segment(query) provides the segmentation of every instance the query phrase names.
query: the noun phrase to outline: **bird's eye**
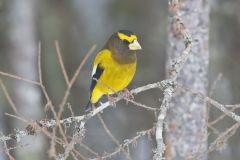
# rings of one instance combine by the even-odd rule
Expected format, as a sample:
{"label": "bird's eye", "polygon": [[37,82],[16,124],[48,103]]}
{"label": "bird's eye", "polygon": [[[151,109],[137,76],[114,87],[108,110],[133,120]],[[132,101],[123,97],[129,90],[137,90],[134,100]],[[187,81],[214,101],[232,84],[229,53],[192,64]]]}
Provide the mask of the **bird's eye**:
{"label": "bird's eye", "polygon": [[130,43],[126,40],[123,40],[123,43],[127,45]]}

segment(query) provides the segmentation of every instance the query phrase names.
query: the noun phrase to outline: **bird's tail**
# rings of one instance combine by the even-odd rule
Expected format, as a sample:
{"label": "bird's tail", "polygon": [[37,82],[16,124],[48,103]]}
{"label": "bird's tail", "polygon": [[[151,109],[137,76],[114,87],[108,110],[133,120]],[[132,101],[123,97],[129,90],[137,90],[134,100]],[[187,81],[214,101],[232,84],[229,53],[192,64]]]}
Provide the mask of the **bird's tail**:
{"label": "bird's tail", "polygon": [[95,104],[91,103],[90,99],[89,101],[85,107],[85,112],[87,112],[93,109],[93,105]]}

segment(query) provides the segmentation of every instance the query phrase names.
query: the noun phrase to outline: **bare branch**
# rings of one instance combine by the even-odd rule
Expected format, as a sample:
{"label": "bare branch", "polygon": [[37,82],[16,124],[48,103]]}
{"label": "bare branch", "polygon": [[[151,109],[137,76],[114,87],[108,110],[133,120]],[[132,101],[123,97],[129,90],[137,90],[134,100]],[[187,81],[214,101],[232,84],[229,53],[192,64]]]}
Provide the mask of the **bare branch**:
{"label": "bare branch", "polygon": [[224,105],[219,103],[219,102],[216,101],[208,97],[205,97],[205,100],[209,103],[217,108],[223,112],[237,122],[240,123],[240,116],[236,114],[235,113],[230,111],[231,110],[226,109]]}
{"label": "bare branch", "polygon": [[[106,102],[100,105],[100,106],[89,113],[81,116],[70,117],[60,120],[59,121],[59,125],[62,124],[67,125],[65,124],[70,124],[74,122],[80,123],[79,122],[83,121],[87,122],[89,119],[93,117],[97,114],[101,112],[109,106],[110,106],[110,102]],[[157,82],[155,83],[150,84],[131,90],[132,95],[133,94],[138,94],[145,91],[155,88],[160,88],[160,82]],[[8,136],[4,136],[0,137],[0,142],[2,142],[8,140],[15,140],[15,138],[13,137],[20,137],[19,140],[23,137],[27,135],[28,135],[26,130],[25,130],[15,133],[15,132],[11,134]],[[41,120],[38,122],[40,127],[43,128],[53,128],[58,124],[56,120],[54,119],[50,119],[52,120]],[[118,96],[116,99],[116,102],[120,101],[120,100],[124,98],[122,96]],[[13,136],[11,136],[12,134]]]}
{"label": "bare branch", "polygon": [[130,99],[127,99],[127,102],[131,102],[133,104],[137,106],[145,109],[149,111],[159,111],[159,109],[158,108],[154,108],[141,103],[135,101]]}
{"label": "bare branch", "polygon": [[70,81],[70,82],[66,91],[63,98],[62,97],[62,102],[60,103],[59,108],[58,117],[60,118],[64,109],[64,107],[66,103],[67,99],[69,95],[70,90],[75,82],[80,73],[81,70],[84,65],[91,54],[92,54],[96,47],[96,45],[94,45],[88,52],[85,56],[84,58],[75,72],[71,80]]}
{"label": "bare branch", "polygon": [[[211,121],[210,123],[209,121],[209,125],[213,125],[220,121],[221,120],[228,115],[224,114],[223,114],[217,118],[216,119]],[[236,107],[231,108],[229,111],[232,112],[238,108],[240,107],[239,105],[232,105]],[[224,106],[227,107],[227,105]]]}
{"label": "bare branch", "polygon": [[70,82],[69,81],[68,75],[67,74],[66,69],[63,62],[62,55],[60,49],[59,44],[57,40],[55,40],[55,47],[57,52],[58,60],[60,64],[62,72],[64,76],[65,81],[67,85],[68,86]]}
{"label": "bare branch", "polygon": [[[161,82],[162,89],[164,93],[163,92],[164,95],[162,103],[160,107],[160,113],[159,113],[157,122],[156,127],[156,134],[157,148],[154,155],[154,160],[161,160],[164,158],[163,155],[165,150],[165,146],[163,140],[163,126],[167,111],[169,107],[175,88],[176,80],[178,76],[179,73],[183,67],[190,55],[192,47],[192,42],[193,44],[192,38],[188,32],[187,32],[185,27],[180,18],[177,13],[173,19],[173,23],[177,23],[178,26],[180,26],[180,31],[184,39],[185,47],[185,48],[180,56],[173,62],[172,67],[170,70],[169,75],[170,78]],[[170,3],[170,8],[172,6],[171,5],[175,5],[177,4],[171,4],[171,1]],[[175,22],[174,19],[178,19]]]}
{"label": "bare branch", "polygon": [[231,127],[222,133],[220,135],[215,141],[211,143],[209,147],[208,152],[211,152],[215,150],[219,150],[219,149],[223,148],[226,143],[227,140],[234,135],[234,134],[240,126],[240,123],[237,123],[235,124]]}
{"label": "bare branch", "polygon": [[19,115],[19,113],[17,109],[15,104],[14,103],[7,90],[4,84],[0,78],[0,85],[6,98],[14,112],[16,112],[14,113]]}
{"label": "bare branch", "polygon": [[128,160],[132,160],[131,156],[130,158],[130,153],[125,150],[120,144],[118,140],[113,136],[111,132],[108,128],[106,124],[100,114],[97,114],[97,116],[106,132],[111,139],[120,149],[125,155]]}
{"label": "bare branch", "polygon": [[131,144],[134,145],[137,141],[139,139],[144,136],[149,135],[147,136],[152,135],[153,135],[155,130],[155,126],[153,126],[153,127],[147,130],[141,131],[136,133],[138,134],[136,136],[131,138],[132,139],[128,139],[124,140],[124,143],[119,146],[122,146],[117,148],[116,148],[114,152],[110,153],[106,153],[106,155],[104,156],[99,157],[91,159],[89,160],[96,160],[103,159],[107,159],[112,157],[120,152],[121,152],[121,147],[123,148],[130,146]]}
{"label": "bare branch", "polygon": [[[194,89],[188,88],[188,87],[181,84],[178,84],[178,87],[186,91],[189,91],[193,95],[198,97],[215,107],[217,108],[225,114],[232,118],[235,121],[239,123],[240,123],[240,116],[233,112],[229,110],[225,107],[226,106],[209,97],[204,95],[204,94],[201,93],[193,90]],[[227,106],[233,106],[235,105],[226,105]],[[236,105],[235,106],[238,106],[238,104]]]}
{"label": "bare branch", "polygon": [[38,46],[38,75],[40,84],[42,84],[42,73],[41,60],[41,41],[39,41]]}
{"label": "bare branch", "polygon": [[9,150],[6,142],[4,142],[4,146],[6,155],[8,156],[9,160],[15,160],[15,158],[11,155],[9,151],[10,151],[10,148]]}
{"label": "bare branch", "polygon": [[0,75],[8,77],[19,80],[32,84],[40,86],[40,83],[35,81],[31,80],[18,76],[4,72],[0,71]]}

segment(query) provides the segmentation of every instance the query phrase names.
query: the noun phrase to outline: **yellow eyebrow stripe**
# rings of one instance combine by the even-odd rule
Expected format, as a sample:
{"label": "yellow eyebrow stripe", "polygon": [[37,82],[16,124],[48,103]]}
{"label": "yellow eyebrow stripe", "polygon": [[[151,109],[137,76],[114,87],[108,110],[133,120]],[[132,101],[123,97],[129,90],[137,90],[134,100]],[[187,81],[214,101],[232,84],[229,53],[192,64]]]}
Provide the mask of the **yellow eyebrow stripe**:
{"label": "yellow eyebrow stripe", "polygon": [[133,40],[137,39],[136,35],[134,35],[128,36],[122,33],[119,33],[118,31],[118,35],[121,40],[126,40],[131,43]]}

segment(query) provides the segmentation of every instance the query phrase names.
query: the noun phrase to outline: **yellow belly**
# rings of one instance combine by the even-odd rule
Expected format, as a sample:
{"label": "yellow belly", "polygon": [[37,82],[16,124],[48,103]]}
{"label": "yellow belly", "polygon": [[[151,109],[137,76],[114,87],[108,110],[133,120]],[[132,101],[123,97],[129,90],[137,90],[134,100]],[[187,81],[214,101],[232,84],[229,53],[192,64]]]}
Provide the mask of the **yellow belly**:
{"label": "yellow belly", "polygon": [[101,76],[92,92],[91,101],[92,103],[96,103],[102,96],[108,94],[112,94],[120,91],[127,87],[132,80],[136,70],[136,61],[135,63],[125,64],[118,63],[109,57],[105,57],[105,62],[100,63],[105,67],[104,71]]}

